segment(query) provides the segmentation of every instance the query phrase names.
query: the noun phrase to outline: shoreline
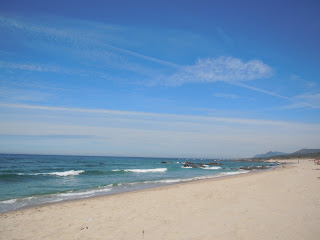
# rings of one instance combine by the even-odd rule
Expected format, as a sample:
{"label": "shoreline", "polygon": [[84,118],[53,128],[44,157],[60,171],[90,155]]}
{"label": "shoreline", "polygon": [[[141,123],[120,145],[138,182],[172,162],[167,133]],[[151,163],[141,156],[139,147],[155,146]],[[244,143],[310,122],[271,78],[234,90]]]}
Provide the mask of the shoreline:
{"label": "shoreline", "polygon": [[281,165],[270,171],[263,171],[209,179],[181,183],[136,191],[76,200],[8,212],[0,214],[1,223],[0,228],[0,239],[125,239],[249,239],[318,239],[320,232],[318,227],[320,223],[320,192],[318,179],[320,172],[320,167],[307,160],[300,160],[299,164],[291,164]]}
{"label": "shoreline", "polygon": [[111,197],[117,195],[128,194],[138,192],[142,192],[151,190],[164,188],[182,184],[190,184],[194,182],[211,181],[215,181],[221,179],[227,178],[240,177],[245,175],[256,174],[262,173],[268,171],[272,171],[276,169],[282,165],[283,164],[280,165],[272,166],[271,165],[269,169],[259,170],[251,170],[247,172],[242,173],[238,173],[231,175],[209,175],[209,177],[203,179],[199,179],[187,180],[173,183],[169,183],[158,186],[155,186],[132,190],[101,195],[91,196],[81,198],[71,199],[64,199],[60,201],[52,202],[48,202],[24,206],[16,209],[7,211],[5,212],[1,212],[0,215],[3,214],[31,209],[44,207],[53,205],[57,205],[66,203],[71,202],[76,202],[84,200],[100,198],[104,198]]}
{"label": "shoreline", "polygon": [[[185,162],[178,162],[178,160],[169,163],[167,158],[162,161],[155,162],[150,159],[145,159],[147,160],[122,158],[120,163],[111,158],[97,159],[94,160],[85,158],[71,158],[67,165],[64,162],[65,158],[49,158],[46,156],[35,156],[31,155],[29,159],[17,158],[18,166],[24,166],[26,163],[27,168],[18,168],[14,173],[10,168],[9,163],[13,158],[8,158],[8,168],[4,168],[3,173],[1,177],[5,180],[2,185],[3,191],[1,195],[0,208],[1,213],[37,206],[50,203],[59,203],[70,200],[109,195],[155,187],[169,185],[176,183],[201,179],[221,177],[225,175],[242,173],[253,169],[240,169],[244,167],[257,166],[261,168],[266,165],[276,165],[261,162],[249,163],[238,163],[234,161],[223,161],[217,164],[226,166],[210,166],[205,164],[217,160],[198,159],[192,167],[197,169],[183,169],[191,167],[184,167]],[[50,165],[50,161],[55,163]],[[4,161],[6,165],[6,157]]]}

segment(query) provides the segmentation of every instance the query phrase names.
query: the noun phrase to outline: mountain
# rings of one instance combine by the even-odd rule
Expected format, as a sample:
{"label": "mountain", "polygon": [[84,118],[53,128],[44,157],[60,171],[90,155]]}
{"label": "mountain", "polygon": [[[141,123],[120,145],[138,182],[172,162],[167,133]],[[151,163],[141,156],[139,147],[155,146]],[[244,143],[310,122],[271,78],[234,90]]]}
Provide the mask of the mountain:
{"label": "mountain", "polygon": [[305,154],[316,153],[320,153],[320,149],[302,149],[298,151],[297,151],[291,154],[294,155]]}
{"label": "mountain", "polygon": [[277,156],[282,155],[288,155],[288,153],[278,152],[268,151],[270,152],[268,152],[264,154],[259,154],[254,156],[253,158],[265,158]]}
{"label": "mountain", "polygon": [[307,157],[316,158],[320,158],[320,149],[301,149],[295,152],[291,153],[276,152],[270,151],[264,154],[259,154],[254,156],[253,158],[271,158],[275,157],[281,159],[294,158],[301,157],[299,158],[304,157],[309,158]]}

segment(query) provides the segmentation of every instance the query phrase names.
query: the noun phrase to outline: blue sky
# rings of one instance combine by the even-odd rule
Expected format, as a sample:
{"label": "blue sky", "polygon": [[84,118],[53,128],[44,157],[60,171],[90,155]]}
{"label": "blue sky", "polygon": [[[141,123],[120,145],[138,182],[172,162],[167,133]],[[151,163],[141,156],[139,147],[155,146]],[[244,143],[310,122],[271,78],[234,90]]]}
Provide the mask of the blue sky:
{"label": "blue sky", "polygon": [[2,0],[0,6],[0,153],[23,153],[179,157],[247,157],[270,150],[292,152],[301,148],[319,148],[320,132],[320,46],[320,4],[316,1],[103,1],[12,1]]}

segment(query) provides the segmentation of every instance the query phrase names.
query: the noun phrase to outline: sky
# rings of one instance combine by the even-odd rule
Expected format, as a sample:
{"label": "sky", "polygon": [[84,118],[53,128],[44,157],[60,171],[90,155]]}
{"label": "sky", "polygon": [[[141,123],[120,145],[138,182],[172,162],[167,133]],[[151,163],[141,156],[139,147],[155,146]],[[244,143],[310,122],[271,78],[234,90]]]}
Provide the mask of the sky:
{"label": "sky", "polygon": [[293,152],[303,148],[320,148],[320,5],[319,1],[229,1],[112,1],[73,1],[34,1],[0,0],[0,153],[61,154],[80,155],[225,158],[249,157],[270,151]]}

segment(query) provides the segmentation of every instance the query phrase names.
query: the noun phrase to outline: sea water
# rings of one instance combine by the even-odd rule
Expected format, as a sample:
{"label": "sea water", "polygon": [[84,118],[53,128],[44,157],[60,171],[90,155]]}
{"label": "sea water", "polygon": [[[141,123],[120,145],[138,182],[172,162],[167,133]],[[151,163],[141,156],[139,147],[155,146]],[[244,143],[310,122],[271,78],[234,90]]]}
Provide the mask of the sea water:
{"label": "sea water", "polygon": [[[211,159],[150,158],[134,157],[118,157],[74,156],[30,155],[0,154],[0,212],[4,212],[17,209],[23,207],[46,203],[105,195],[148,188],[188,181],[245,173],[249,172],[241,169],[241,167],[271,165],[271,163],[251,162],[223,161]],[[196,168],[184,167],[186,161],[196,163],[204,163],[203,168]],[[214,161],[222,165],[205,165]]]}

